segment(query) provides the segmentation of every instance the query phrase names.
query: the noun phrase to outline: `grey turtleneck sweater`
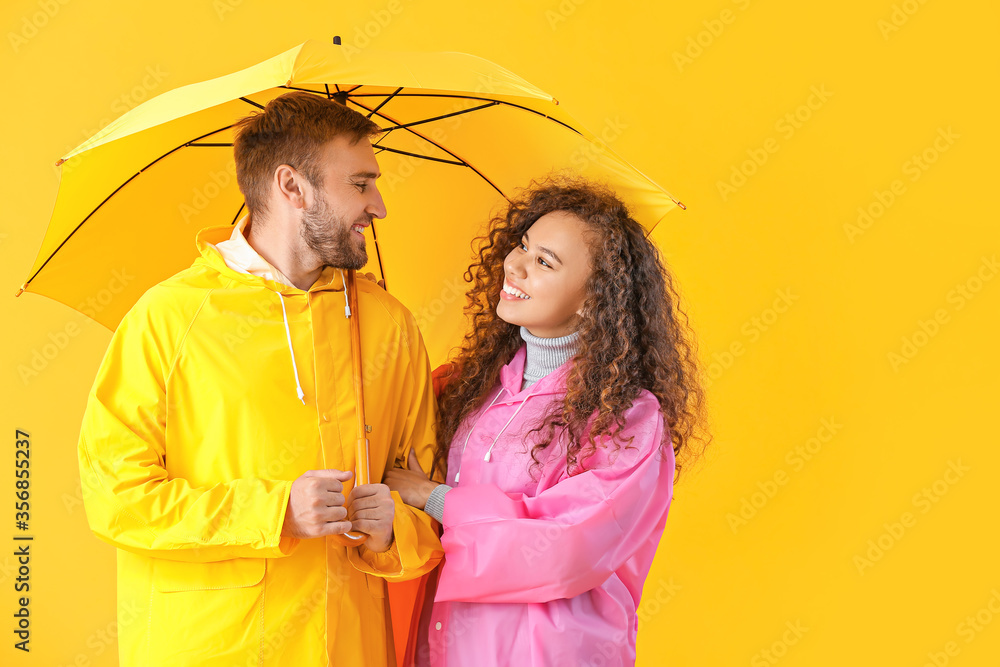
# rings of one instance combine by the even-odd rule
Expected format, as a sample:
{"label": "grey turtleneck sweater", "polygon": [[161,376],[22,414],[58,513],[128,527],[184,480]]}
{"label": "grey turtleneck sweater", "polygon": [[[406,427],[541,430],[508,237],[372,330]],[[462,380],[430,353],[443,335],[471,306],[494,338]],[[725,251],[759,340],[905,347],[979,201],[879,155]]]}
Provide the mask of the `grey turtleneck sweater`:
{"label": "grey turtleneck sweater", "polygon": [[[520,329],[521,338],[526,342],[526,356],[521,387],[522,391],[529,387],[565,363],[577,352],[579,345],[579,331],[559,338],[545,338],[534,336],[523,325]],[[425,506],[425,512],[440,522],[443,522],[444,496],[452,487],[442,483],[436,487],[429,496]]]}

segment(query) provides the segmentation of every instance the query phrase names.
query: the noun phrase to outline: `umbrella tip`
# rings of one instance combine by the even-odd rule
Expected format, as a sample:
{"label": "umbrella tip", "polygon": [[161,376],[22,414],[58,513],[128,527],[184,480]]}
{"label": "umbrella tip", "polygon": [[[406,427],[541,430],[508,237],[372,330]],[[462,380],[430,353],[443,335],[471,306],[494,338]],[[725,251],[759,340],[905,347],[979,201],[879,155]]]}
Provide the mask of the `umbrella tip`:
{"label": "umbrella tip", "polygon": [[333,37],[333,44],[336,45],[341,45],[341,37],[338,35]]}
{"label": "umbrella tip", "polygon": [[56,161],[55,166],[61,166],[65,161],[65,160],[60,158]]}
{"label": "umbrella tip", "polygon": [[677,206],[683,210],[686,210],[687,207],[681,202],[680,201],[676,201]]}
{"label": "umbrella tip", "polygon": [[17,291],[14,296],[17,297],[21,295],[25,290],[27,286],[25,282]]}

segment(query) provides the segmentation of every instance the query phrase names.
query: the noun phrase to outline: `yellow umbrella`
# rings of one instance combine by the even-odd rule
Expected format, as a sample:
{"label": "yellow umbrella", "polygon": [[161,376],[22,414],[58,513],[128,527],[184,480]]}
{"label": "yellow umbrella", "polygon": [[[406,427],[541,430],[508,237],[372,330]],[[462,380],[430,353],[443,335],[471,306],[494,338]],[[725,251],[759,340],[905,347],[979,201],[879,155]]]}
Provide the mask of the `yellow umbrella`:
{"label": "yellow umbrella", "polygon": [[638,220],[651,230],[670,209],[683,204],[622,159],[567,114],[551,96],[496,64],[465,53],[389,52],[308,41],[259,64],[225,76],[171,90],[133,108],[63,157],[59,192],[49,226],[27,280],[19,290],[43,294],[81,312],[113,330],[130,307],[146,289],[189,265],[196,255],[195,233],[203,227],[236,222],[243,213],[243,202],[235,181],[231,128],[237,120],[291,89],[335,97],[369,116],[388,131],[375,142],[382,175],[379,184],[388,208],[388,218],[371,227],[376,250],[367,269],[385,277],[387,288],[413,311],[424,333],[432,361],[441,360],[462,331],[462,275],[470,258],[470,241],[503,196],[552,170],[566,170],[606,181],[634,206]]}

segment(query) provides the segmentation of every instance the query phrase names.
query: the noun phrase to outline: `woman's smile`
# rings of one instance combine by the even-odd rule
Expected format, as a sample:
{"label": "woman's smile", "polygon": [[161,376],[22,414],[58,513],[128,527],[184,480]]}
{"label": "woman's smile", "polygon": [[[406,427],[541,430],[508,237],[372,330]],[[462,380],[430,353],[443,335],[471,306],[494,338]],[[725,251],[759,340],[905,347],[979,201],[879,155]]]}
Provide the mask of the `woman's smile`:
{"label": "woman's smile", "polygon": [[531,297],[510,283],[509,281],[505,280],[500,296],[506,300],[516,301],[517,300],[529,300]]}

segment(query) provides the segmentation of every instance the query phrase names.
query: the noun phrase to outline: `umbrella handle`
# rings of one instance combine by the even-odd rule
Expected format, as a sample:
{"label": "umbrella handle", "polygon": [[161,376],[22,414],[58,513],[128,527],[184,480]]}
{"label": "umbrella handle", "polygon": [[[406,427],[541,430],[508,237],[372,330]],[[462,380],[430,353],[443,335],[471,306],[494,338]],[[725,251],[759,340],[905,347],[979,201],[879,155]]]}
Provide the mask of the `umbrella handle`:
{"label": "umbrella handle", "polygon": [[[356,414],[358,422],[358,435],[355,454],[356,468],[355,485],[370,484],[369,446],[365,416],[365,412],[358,300],[357,295],[356,271],[348,270],[345,288],[347,290],[350,313],[351,347],[352,353],[354,389],[356,400]],[[357,546],[367,541],[368,535],[359,531],[352,531],[332,537],[345,546]]]}

